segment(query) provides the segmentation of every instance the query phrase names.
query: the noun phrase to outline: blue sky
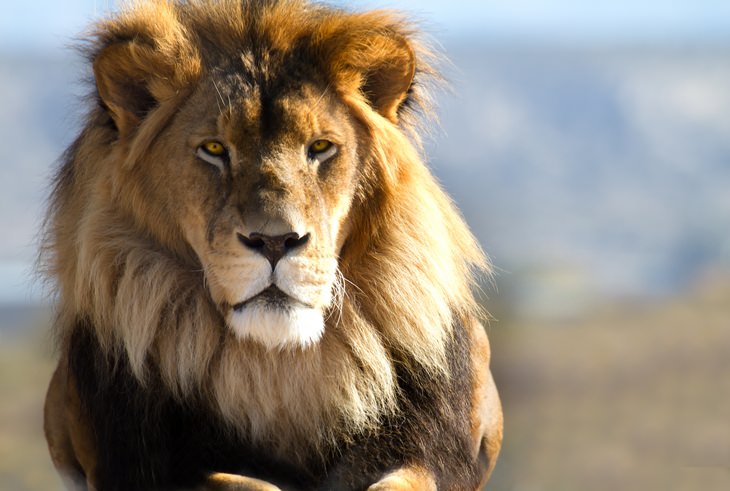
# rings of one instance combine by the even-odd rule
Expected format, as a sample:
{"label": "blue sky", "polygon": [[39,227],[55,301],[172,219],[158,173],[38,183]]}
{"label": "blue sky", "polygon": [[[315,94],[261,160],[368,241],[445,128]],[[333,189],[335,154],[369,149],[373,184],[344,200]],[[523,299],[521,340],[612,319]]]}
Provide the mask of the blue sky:
{"label": "blue sky", "polygon": [[[349,2],[340,0],[333,3],[361,8],[384,7],[402,9],[412,13],[424,23],[427,29],[440,38],[451,38],[466,33],[481,35],[486,38],[508,39],[573,41],[577,40],[668,39],[681,40],[730,38],[730,0],[465,0],[455,1],[433,0],[357,0]],[[18,48],[45,49],[63,47],[91,21],[119,3],[112,0],[35,0],[23,2],[9,2],[0,18],[0,48],[11,49]]]}

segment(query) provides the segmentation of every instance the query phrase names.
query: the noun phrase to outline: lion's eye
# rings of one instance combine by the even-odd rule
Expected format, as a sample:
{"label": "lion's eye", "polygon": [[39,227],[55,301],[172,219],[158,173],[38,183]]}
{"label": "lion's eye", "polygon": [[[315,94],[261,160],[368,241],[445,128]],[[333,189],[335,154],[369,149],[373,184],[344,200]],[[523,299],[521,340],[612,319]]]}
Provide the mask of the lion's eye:
{"label": "lion's eye", "polygon": [[318,140],[311,144],[310,149],[311,153],[320,153],[324,152],[329,149],[332,145],[331,141],[325,140]]}
{"label": "lion's eye", "polygon": [[329,140],[321,139],[313,142],[308,149],[308,159],[321,163],[333,157],[337,152],[337,146]]}
{"label": "lion's eye", "polygon": [[222,156],[225,152],[225,148],[221,142],[215,141],[206,142],[202,147],[206,152],[214,156]]}
{"label": "lion's eye", "polygon": [[204,161],[217,167],[222,171],[225,166],[225,159],[227,158],[228,154],[226,147],[220,142],[215,140],[211,140],[199,146],[196,153],[197,156]]}

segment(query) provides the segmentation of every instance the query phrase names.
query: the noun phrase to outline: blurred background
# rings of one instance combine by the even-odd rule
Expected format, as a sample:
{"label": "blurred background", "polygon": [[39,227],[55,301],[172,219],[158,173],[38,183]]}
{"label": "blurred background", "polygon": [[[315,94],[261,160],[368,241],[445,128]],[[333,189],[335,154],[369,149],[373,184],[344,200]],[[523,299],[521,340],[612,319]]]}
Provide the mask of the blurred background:
{"label": "blurred background", "polygon": [[[484,283],[484,304],[493,316],[488,328],[494,352],[493,368],[506,410],[505,444],[489,489],[506,491],[639,490],[730,490],[730,3],[726,0],[614,0],[606,3],[575,0],[412,0],[333,2],[355,8],[389,7],[404,10],[415,18],[452,62],[442,67],[452,89],[438,94],[441,122],[426,144],[431,167],[458,204],[496,267],[494,281]],[[88,24],[116,7],[114,1],[39,1],[5,4],[0,22],[0,228],[4,231],[0,240],[0,490],[60,490],[41,432],[42,400],[55,358],[48,330],[50,312],[41,285],[32,275],[42,211],[55,160],[78,131],[82,82],[89,72],[70,47]]]}

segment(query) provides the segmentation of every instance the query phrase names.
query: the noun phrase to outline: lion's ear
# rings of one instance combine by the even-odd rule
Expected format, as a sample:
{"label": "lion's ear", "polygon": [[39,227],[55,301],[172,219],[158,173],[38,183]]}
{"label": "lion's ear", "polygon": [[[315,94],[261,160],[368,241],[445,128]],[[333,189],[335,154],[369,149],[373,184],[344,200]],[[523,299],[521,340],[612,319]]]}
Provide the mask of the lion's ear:
{"label": "lion's ear", "polygon": [[135,40],[114,43],[103,49],[96,57],[93,65],[97,89],[99,96],[109,111],[122,137],[133,131],[150,111],[159,104],[181,92],[190,83],[190,76],[198,69],[197,57],[174,58],[145,43]]}
{"label": "lion's ear", "polygon": [[369,66],[364,67],[363,80],[361,90],[372,106],[383,116],[394,122],[398,122],[398,110],[407,97],[416,73],[416,59],[414,51],[405,38],[381,36],[373,40],[372,51]]}
{"label": "lion's ear", "polygon": [[188,39],[184,27],[180,22],[176,2],[144,2],[120,17],[99,24],[96,34],[97,44],[91,56],[98,95],[116,124],[121,136],[131,133],[152,109],[189,87],[200,72],[200,57]]}
{"label": "lion's ear", "polygon": [[[394,123],[398,123],[398,110],[407,98],[416,72],[416,58],[415,51],[407,38],[394,30],[388,28],[376,30],[364,29],[359,24],[360,30],[354,29],[346,31],[342,36],[331,38],[331,43],[335,45],[335,55],[330,61],[330,70],[341,90],[348,91],[359,90],[373,109]],[[382,19],[375,17],[375,23]]]}
{"label": "lion's ear", "polygon": [[161,47],[158,39],[157,45],[137,39],[113,42],[100,51],[94,59],[93,66],[97,90],[103,103],[108,109],[122,137],[134,130],[151,110],[163,102],[180,94],[188,87],[192,86],[192,79],[199,75],[200,65],[199,57],[188,46],[171,43]]}
{"label": "lion's ear", "polygon": [[157,60],[149,47],[141,46],[137,41],[127,41],[111,45],[102,50],[95,60],[93,66],[97,90],[101,100],[109,111],[120,133],[124,135],[136,128],[145,115],[158,104],[160,94],[155,95],[151,92],[155,76],[152,71],[157,67]]}

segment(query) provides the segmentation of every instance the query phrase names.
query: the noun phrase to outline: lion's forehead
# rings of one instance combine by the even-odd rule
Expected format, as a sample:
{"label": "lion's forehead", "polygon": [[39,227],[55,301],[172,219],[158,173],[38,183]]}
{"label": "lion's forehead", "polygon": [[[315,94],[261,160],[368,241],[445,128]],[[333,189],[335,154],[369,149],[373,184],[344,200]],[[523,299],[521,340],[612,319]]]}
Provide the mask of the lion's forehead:
{"label": "lion's forehead", "polygon": [[181,110],[188,130],[192,134],[209,133],[223,136],[245,156],[258,157],[267,152],[278,152],[295,146],[299,147],[324,134],[345,137],[351,132],[348,115],[343,105],[327,86],[316,81],[303,80],[291,81],[284,78],[266,83],[247,78],[241,73],[220,75],[213,73],[208,79],[201,82],[195,94]]}

